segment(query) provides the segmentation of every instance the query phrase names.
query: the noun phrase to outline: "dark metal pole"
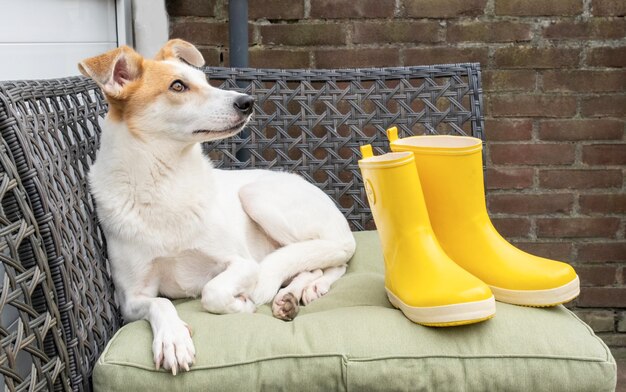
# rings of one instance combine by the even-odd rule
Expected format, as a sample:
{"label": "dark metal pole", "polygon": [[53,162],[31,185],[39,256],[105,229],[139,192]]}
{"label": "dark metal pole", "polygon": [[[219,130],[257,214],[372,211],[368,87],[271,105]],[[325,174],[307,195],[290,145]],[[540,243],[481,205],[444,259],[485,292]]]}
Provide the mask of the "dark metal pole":
{"label": "dark metal pole", "polygon": [[[248,0],[229,0],[229,55],[231,67],[244,68],[249,66],[248,57]],[[240,162],[244,162],[250,160],[250,152],[246,149],[241,148],[235,155]],[[243,139],[249,138],[251,130],[245,129],[240,134]],[[239,87],[245,87],[245,83],[238,82]]]}
{"label": "dark metal pole", "polygon": [[229,45],[230,67],[248,67],[248,0],[229,0]]}

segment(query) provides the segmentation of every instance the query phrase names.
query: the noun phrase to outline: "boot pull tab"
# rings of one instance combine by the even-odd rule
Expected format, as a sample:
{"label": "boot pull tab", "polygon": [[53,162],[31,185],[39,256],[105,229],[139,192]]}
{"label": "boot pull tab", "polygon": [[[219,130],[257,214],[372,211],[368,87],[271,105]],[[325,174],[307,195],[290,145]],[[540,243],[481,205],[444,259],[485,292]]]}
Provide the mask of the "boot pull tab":
{"label": "boot pull tab", "polygon": [[393,142],[397,140],[398,138],[398,130],[396,126],[390,128],[386,131],[389,142]]}
{"label": "boot pull tab", "polygon": [[369,158],[373,156],[373,150],[371,145],[369,144],[365,145],[360,146],[360,149],[362,156],[363,159]]}

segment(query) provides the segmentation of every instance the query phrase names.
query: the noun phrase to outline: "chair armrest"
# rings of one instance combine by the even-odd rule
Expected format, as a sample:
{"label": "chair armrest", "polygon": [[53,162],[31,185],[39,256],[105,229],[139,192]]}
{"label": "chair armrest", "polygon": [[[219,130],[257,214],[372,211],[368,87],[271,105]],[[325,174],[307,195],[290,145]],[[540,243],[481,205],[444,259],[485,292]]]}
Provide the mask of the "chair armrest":
{"label": "chair armrest", "polygon": [[10,307],[18,310],[17,326],[2,340],[3,353],[29,353],[31,362],[24,371],[12,358],[6,358],[5,382],[11,376],[13,385],[22,382],[43,382],[56,388],[70,386],[74,389],[89,389],[92,367],[105,345],[122,323],[113,296],[113,286],[107,261],[105,240],[96,218],[94,202],[88,191],[86,175],[99,141],[98,118],[104,115],[106,107],[97,87],[85,78],[76,77],[57,80],[6,82],[0,84],[0,127],[2,203],[1,219],[4,275],[1,306],[4,314]]}

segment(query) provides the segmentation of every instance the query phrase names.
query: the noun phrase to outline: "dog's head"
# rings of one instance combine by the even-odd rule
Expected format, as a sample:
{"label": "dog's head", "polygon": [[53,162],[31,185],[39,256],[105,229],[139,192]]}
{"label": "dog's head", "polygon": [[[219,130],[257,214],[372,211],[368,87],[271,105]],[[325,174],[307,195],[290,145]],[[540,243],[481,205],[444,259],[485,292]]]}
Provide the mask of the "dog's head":
{"label": "dog's head", "polygon": [[204,73],[193,67],[201,67],[205,62],[200,52],[191,44],[179,39],[169,41],[159,52],[154,60],[146,59],[129,47],[123,46],[98,56],[83,60],[77,65],[82,74],[91,78],[101,87],[109,104],[109,116],[115,121],[124,121],[131,132],[139,137],[146,136],[163,137],[184,142],[195,142],[222,139],[238,133],[251,117],[254,99],[248,95],[218,89],[209,85]]}

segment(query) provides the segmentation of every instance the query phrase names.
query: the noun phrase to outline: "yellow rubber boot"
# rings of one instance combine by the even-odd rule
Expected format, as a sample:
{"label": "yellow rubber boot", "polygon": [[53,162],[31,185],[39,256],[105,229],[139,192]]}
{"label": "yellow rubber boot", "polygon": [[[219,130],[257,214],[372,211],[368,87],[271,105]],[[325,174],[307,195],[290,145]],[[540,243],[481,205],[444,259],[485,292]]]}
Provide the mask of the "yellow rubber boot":
{"label": "yellow rubber boot", "polygon": [[401,152],[413,152],[432,226],[439,242],[447,254],[462,267],[489,285],[497,301],[520,305],[542,307],[566,303],[579,295],[579,279],[573,268],[565,263],[535,256],[521,251],[509,243],[496,231],[489,218],[486,207],[483,179],[482,156],[482,143],[480,139],[469,137],[436,135],[410,137],[399,140],[395,126],[387,131],[392,151]]}
{"label": "yellow rubber boot", "polygon": [[385,286],[390,302],[414,322],[429,326],[450,326],[474,323],[491,318],[495,313],[495,303],[493,295],[486,285],[453,262],[440,247],[431,228],[412,153],[391,153],[373,157],[371,145],[361,146],[363,158],[359,163],[368,199],[381,240],[385,263]]}

